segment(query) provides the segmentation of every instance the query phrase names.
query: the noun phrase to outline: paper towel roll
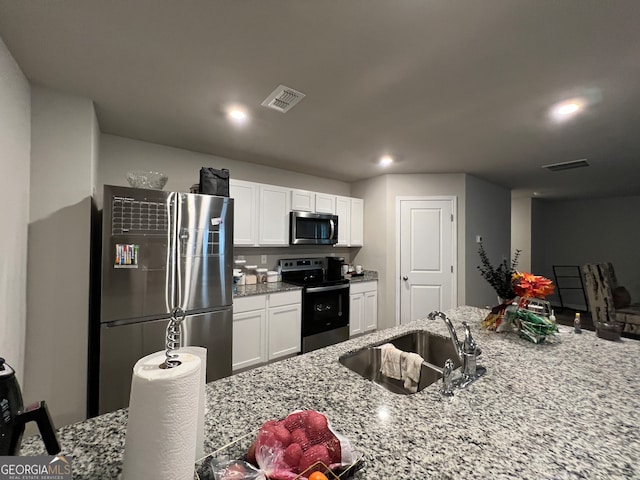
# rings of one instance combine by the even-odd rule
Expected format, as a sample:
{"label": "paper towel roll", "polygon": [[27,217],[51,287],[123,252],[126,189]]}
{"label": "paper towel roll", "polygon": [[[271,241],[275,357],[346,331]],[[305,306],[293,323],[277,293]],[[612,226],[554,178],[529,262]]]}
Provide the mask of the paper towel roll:
{"label": "paper towel roll", "polygon": [[181,347],[180,352],[190,353],[198,356],[201,361],[201,375],[197,425],[196,452],[196,457],[193,461],[197,461],[205,456],[204,445],[204,423],[206,404],[206,376],[207,354],[207,349],[203,347],[189,346],[185,347]]}
{"label": "paper towel roll", "polygon": [[192,480],[194,476],[194,461],[196,454],[197,428],[201,378],[201,359],[196,355],[177,351],[181,365],[170,369],[158,368],[165,361],[165,352],[157,352],[141,359],[134,365],[123,465],[122,480]]}

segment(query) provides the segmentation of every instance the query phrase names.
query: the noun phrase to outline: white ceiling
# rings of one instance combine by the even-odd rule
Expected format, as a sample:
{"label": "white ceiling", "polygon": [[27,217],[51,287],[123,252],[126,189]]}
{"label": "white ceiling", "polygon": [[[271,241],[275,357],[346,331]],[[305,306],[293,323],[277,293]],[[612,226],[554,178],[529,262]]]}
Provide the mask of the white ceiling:
{"label": "white ceiling", "polygon": [[[0,34],[30,82],[94,99],[101,131],[105,132],[351,182],[385,173],[425,173],[466,172],[511,188],[519,193],[536,191],[547,197],[640,195],[640,2],[621,0],[267,0],[55,0],[0,0]],[[583,116],[561,125],[551,123],[546,114],[552,103],[587,91],[596,92],[600,99]],[[279,83],[304,92],[306,97],[286,115],[259,105]],[[223,109],[230,101],[245,104],[252,114],[251,124],[240,130],[226,122]],[[587,158],[591,168],[554,173],[541,170],[541,165]],[[373,163],[383,152],[397,155],[399,162],[383,172]]]}

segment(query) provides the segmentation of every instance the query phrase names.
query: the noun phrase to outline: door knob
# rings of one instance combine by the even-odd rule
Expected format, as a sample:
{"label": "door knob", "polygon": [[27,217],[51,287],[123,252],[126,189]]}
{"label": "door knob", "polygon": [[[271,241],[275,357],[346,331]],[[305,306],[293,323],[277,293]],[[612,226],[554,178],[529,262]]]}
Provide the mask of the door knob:
{"label": "door knob", "polygon": [[406,275],[402,277],[404,281],[407,281],[408,279],[408,275],[407,277]]}

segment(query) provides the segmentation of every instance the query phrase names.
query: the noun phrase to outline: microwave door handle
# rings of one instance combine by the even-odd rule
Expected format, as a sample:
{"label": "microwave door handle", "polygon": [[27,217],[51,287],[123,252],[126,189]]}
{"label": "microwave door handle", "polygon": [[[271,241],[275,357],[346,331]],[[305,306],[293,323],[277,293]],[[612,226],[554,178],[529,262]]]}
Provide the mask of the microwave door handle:
{"label": "microwave door handle", "polygon": [[329,220],[330,224],[330,237],[328,238],[332,239],[334,238],[335,230],[335,223],[333,219],[331,219]]}

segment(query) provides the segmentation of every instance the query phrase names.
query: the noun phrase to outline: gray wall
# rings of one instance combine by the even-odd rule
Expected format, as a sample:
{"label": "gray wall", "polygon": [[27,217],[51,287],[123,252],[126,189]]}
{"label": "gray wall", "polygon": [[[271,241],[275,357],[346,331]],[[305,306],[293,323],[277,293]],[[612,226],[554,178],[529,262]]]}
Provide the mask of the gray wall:
{"label": "gray wall", "polygon": [[0,224],[4,233],[0,238],[0,290],[0,356],[4,357],[15,369],[22,384],[24,376],[24,363],[26,308],[27,258],[27,242],[29,203],[29,177],[31,132],[30,119],[31,100],[29,84],[2,40],[0,39],[0,205]]}
{"label": "gray wall", "polygon": [[391,174],[354,183],[352,187],[352,195],[364,199],[365,209],[365,244],[355,256],[354,261],[369,269],[378,270],[380,277],[378,283],[378,328],[387,328],[397,325],[398,281],[396,274],[397,252],[396,237],[396,196],[434,196],[449,195],[456,196],[458,200],[457,225],[458,230],[457,277],[457,290],[458,304],[465,304],[465,294],[464,236],[465,228],[465,174],[415,174],[407,175]]}
{"label": "gray wall", "polygon": [[[637,220],[637,213],[640,209],[640,196],[623,197],[583,200],[550,201],[534,199],[536,213],[533,217],[533,259],[535,272],[553,279],[552,265],[578,265],[595,262],[612,262],[620,285],[624,285],[629,291],[634,302],[640,301],[640,256],[637,250],[640,243],[640,224]],[[579,297],[566,297],[571,308],[580,308],[583,300]],[[557,305],[557,295],[549,299]]]}
{"label": "gray wall", "polygon": [[43,88],[34,87],[32,91],[32,134],[31,201],[29,233],[28,286],[28,311],[26,341],[26,372],[24,386],[25,401],[46,400],[57,427],[85,419],[86,399],[91,199],[98,146],[97,124],[92,101]]}
{"label": "gray wall", "polygon": [[202,166],[230,169],[231,178],[347,196],[351,194],[350,184],[343,182],[230,159],[111,135],[102,134],[100,144],[100,157],[97,182],[98,198],[102,198],[102,186],[107,184],[128,186],[125,174],[132,170],[142,170],[161,171],[169,176],[165,191],[189,191],[190,186],[199,182],[199,171]]}
{"label": "gray wall", "polygon": [[467,174],[466,179],[466,228],[467,234],[465,238],[466,248],[466,264],[467,273],[466,304],[481,307],[489,305],[494,306],[497,302],[497,296],[494,290],[482,277],[477,268],[480,263],[478,252],[479,245],[476,241],[476,235],[481,235],[483,239],[483,244],[493,264],[497,264],[504,258],[510,258],[511,230],[511,195],[509,190]]}

